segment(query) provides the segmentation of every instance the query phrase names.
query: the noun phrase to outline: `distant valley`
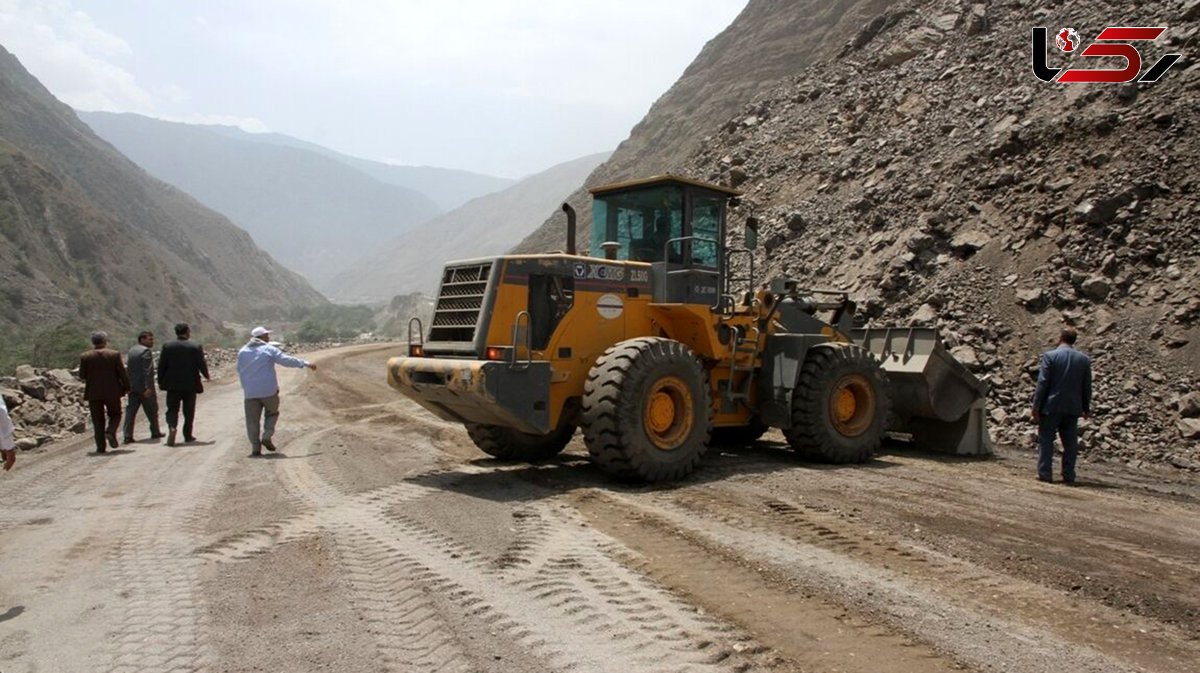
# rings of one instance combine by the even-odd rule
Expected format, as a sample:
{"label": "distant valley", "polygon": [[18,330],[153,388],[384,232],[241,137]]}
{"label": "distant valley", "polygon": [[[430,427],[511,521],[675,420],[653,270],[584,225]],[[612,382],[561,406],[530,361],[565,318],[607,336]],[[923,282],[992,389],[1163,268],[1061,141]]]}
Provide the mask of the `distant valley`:
{"label": "distant valley", "polygon": [[444,203],[451,204],[505,186],[507,180],[457,171],[390,166],[347,157],[315,145],[276,134],[251,134],[229,127],[193,125],[163,121],[133,114],[81,112],[79,116],[99,134],[149,173],[177,187],[231,219],[288,267],[302,274],[319,289],[366,250],[442,213],[444,208],[424,193],[406,185],[404,181],[437,192]]}
{"label": "distant valley", "polygon": [[[505,253],[540,226],[610,153],[599,153],[567,162],[525,179],[506,189],[474,200],[429,222],[413,228],[377,247],[376,251],[326,283],[327,296],[336,301],[376,303],[387,300],[399,292],[432,292],[436,290],[445,261]],[[550,248],[561,249],[565,246],[565,228],[560,228],[560,239]]]}

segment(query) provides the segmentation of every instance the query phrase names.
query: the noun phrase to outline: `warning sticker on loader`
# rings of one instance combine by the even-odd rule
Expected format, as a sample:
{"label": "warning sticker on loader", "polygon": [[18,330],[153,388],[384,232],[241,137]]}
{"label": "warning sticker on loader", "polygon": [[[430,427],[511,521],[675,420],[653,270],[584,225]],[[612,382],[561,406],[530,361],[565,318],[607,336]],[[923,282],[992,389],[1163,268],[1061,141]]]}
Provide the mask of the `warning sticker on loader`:
{"label": "warning sticker on loader", "polygon": [[623,311],[623,299],[618,294],[603,294],[597,301],[596,307],[602,318],[609,319],[614,319],[620,316]]}

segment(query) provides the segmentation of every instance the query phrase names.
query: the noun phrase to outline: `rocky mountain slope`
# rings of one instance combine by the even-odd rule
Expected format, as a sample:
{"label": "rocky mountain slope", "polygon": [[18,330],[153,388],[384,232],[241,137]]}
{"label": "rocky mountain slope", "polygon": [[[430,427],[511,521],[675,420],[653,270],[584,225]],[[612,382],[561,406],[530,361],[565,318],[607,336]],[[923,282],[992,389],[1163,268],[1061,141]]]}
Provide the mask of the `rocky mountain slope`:
{"label": "rocky mountain slope", "polygon": [[[744,207],[764,221],[763,275],[790,275],[820,286],[845,286],[876,323],[936,323],[956,355],[989,382],[992,432],[1001,441],[1031,446],[1028,409],[1040,351],[1050,346],[1062,324],[1078,325],[1096,371],[1094,415],[1084,433],[1085,454],[1094,459],[1154,460],[1200,469],[1200,376],[1200,268],[1197,117],[1200,86],[1200,5],[1195,2],[1136,7],[1122,2],[1062,2],[1049,12],[1018,2],[984,4],[911,0],[894,4],[845,43],[840,55],[803,71],[743,107],[682,167],[685,173],[745,189]],[[1118,15],[1141,25],[1169,26],[1164,38],[1142,47],[1145,70],[1165,52],[1183,53],[1181,61],[1157,84],[1049,84],[1031,75],[1029,35],[1033,25],[1074,26],[1082,34],[1095,35]],[[1071,58],[1049,45],[1051,64],[1091,68]]]}
{"label": "rocky mountain slope", "polygon": [[325,300],[302,279],[278,264],[255,245],[249,235],[182,192],[153,178],[98,137],[24,69],[13,55],[0,48],[0,333],[31,330],[69,319],[98,327],[127,330],[185,320],[201,325],[197,332],[218,328],[225,317],[273,315],[289,307],[313,305]]}
{"label": "rocky mountain slope", "polygon": [[[710,41],[674,85],[654,103],[645,118],[633,128],[628,139],[620,144],[610,159],[589,176],[584,187],[590,187],[677,170],[686,159],[705,143],[705,139],[749,101],[814,62],[837,55],[844,42],[892,3],[887,0],[752,0],[727,29]],[[565,244],[565,217],[560,212],[524,240],[516,249],[521,252],[561,249]],[[590,231],[591,201],[585,188],[579,188],[568,199],[579,213],[577,227],[580,232]],[[577,237],[586,247],[587,235]]]}
{"label": "rocky mountain slope", "polygon": [[355,168],[381,182],[421,193],[434,201],[441,211],[448,212],[475,198],[496,192],[515,183],[516,179],[481,174],[463,170],[424,166],[404,166],[373,161],[340,153],[320,145],[277,133],[247,133],[235,127],[225,126],[210,126],[213,131],[238,139],[311,151],[336,160]]}
{"label": "rocky mountain slope", "polygon": [[80,118],[127,156],[156,177],[178,187],[225,216],[252,235],[257,243],[290,268],[300,273],[319,288],[350,259],[409,228],[441,213],[436,203],[421,193],[379,181],[347,164],[311,150],[251,140],[252,134],[223,132],[218,127],[173,123],[132,114],[80,112]]}
{"label": "rocky mountain slope", "polygon": [[584,157],[556,166],[494,194],[478,198],[457,209],[394,239],[370,256],[356,262],[328,283],[329,296],[336,300],[374,303],[388,300],[398,294],[435,291],[445,261],[503,253],[542,222],[548,213],[555,211],[563,201],[609,154],[603,153]]}

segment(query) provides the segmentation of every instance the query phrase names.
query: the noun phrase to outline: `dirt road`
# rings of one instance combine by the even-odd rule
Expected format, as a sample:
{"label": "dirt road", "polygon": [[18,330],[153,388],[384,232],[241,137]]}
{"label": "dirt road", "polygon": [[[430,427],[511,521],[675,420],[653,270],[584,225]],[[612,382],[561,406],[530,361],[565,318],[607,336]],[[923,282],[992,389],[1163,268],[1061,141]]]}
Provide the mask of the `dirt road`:
{"label": "dirt road", "polygon": [[249,459],[236,382],[214,385],[199,401],[196,445],[133,444],[107,456],[88,455],[90,438],[28,454],[0,482],[0,668],[3,673],[94,671],[674,672],[817,671],[1195,672],[1200,658],[1200,484],[1167,475],[1145,475],[1084,463],[1081,488],[1039,484],[1028,456],[1009,453],[988,461],[951,460],[890,448],[868,465],[833,468],[799,461],[772,433],[751,449],[713,450],[693,479],[671,486],[631,487],[613,483],[589,465],[578,436],[560,460],[539,466],[495,464],[472,446],[462,428],[442,423],[386,388],[383,363],[394,349],[375,346],[324,352],[318,373],[285,370],[279,456]]}

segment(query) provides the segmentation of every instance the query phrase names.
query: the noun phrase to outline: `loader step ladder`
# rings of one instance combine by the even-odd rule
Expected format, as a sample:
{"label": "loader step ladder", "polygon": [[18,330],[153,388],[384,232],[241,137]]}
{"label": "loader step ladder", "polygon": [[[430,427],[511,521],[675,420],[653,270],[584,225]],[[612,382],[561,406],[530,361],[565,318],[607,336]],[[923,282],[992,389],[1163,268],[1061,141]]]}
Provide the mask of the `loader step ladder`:
{"label": "loader step ladder", "polygon": [[[726,250],[725,263],[725,282],[717,310],[724,315],[731,315],[735,312],[739,299],[739,295],[749,294],[753,295],[756,280],[755,275],[754,254],[752,250],[741,248],[734,248]],[[747,276],[734,276],[732,261],[737,254],[744,254],[748,257]]]}
{"label": "loader step ladder", "polygon": [[[758,327],[751,326],[745,333],[741,327],[733,327],[733,338],[730,368],[729,384],[726,388],[725,393],[726,400],[734,404],[742,403],[753,410],[750,404],[751,394],[759,353],[760,331]],[[736,382],[738,373],[745,373],[744,377],[739,386]]]}

